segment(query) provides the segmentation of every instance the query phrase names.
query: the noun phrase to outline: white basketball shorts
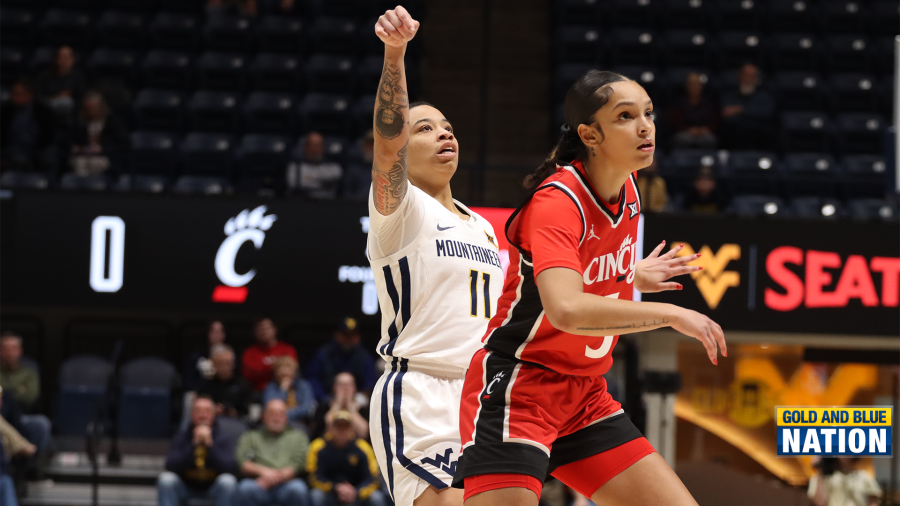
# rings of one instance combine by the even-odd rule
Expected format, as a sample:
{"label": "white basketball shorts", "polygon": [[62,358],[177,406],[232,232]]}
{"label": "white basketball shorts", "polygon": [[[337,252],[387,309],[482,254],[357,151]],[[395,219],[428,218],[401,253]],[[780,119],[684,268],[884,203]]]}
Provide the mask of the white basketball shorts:
{"label": "white basketball shorts", "polygon": [[449,487],[456,469],[461,446],[459,432],[459,410],[465,372],[435,373],[409,363],[408,359],[394,358],[377,383],[372,395],[370,413],[370,432],[372,443],[383,477],[396,506],[412,506],[414,501],[429,485],[439,490]]}

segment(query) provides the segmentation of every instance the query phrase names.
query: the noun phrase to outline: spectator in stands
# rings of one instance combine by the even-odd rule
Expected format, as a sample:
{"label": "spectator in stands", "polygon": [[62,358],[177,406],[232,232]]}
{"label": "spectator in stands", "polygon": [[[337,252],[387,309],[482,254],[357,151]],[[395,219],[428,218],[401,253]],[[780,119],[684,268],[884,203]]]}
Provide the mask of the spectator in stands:
{"label": "spectator in stands", "polygon": [[257,0],[207,0],[207,13],[213,16],[217,15],[232,16],[256,16],[257,12]]}
{"label": "spectator in stands", "polygon": [[319,349],[307,367],[307,378],[312,386],[317,399],[322,402],[331,390],[337,374],[343,372],[350,372],[355,379],[357,390],[368,393],[372,391],[375,385],[376,377],[373,358],[361,343],[361,335],[358,330],[356,318],[345,317],[339,323],[333,335],[333,339]]}
{"label": "spectator in stands", "polygon": [[661,212],[665,210],[669,200],[666,183],[664,179],[659,175],[657,162],[655,159],[650,166],[637,172],[637,179],[641,200],[642,210],[650,212]]}
{"label": "spectator in stands", "polygon": [[191,412],[191,425],[174,436],[165,463],[165,471],[158,478],[158,498],[159,506],[187,506],[188,499],[197,498],[204,498],[212,500],[215,506],[230,506],[237,485],[234,455],[236,442],[223,433],[216,418],[213,400],[209,397],[201,395],[195,398]]}
{"label": "spectator in stands", "polygon": [[0,504],[7,506],[18,506],[17,497],[14,482],[11,475],[11,469],[8,457],[2,444],[0,444]]}
{"label": "spectator in stands", "polygon": [[56,135],[56,121],[53,111],[45,104],[35,99],[33,83],[26,79],[21,79],[12,85],[9,100],[0,105],[0,160],[3,170],[39,170],[52,173],[57,167],[57,151],[53,148]]}
{"label": "spectator in stands", "polygon": [[276,357],[284,355],[297,359],[297,355],[294,346],[278,341],[277,334],[278,328],[270,318],[262,318],[256,322],[254,332],[257,343],[245,350],[242,359],[242,372],[244,376],[251,384],[254,390],[261,392],[272,379],[272,366]]}
{"label": "spectator in stands", "polygon": [[268,384],[264,393],[264,404],[267,404],[270,400],[277,399],[285,401],[289,423],[295,428],[309,432],[309,425],[315,414],[317,404],[311,387],[307,381],[299,377],[297,360],[289,356],[280,356],[275,359],[272,367],[274,375],[273,381]]}
{"label": "spectator in stands", "polygon": [[231,417],[242,417],[248,414],[249,405],[252,401],[253,395],[252,388],[245,379],[235,374],[235,358],[233,350],[228,345],[217,345],[212,352],[212,361],[215,372],[212,378],[201,380],[197,387],[197,394],[209,396],[215,402],[216,414]]}
{"label": "spectator in stands", "polygon": [[307,470],[312,488],[310,495],[312,506],[336,506],[340,504],[368,506],[386,506],[385,495],[379,489],[379,468],[371,446],[367,442],[356,436],[352,426],[352,415],[346,411],[340,411],[335,414],[330,430],[324,437],[317,439],[311,444],[307,460]]}
{"label": "spectator in stands", "polygon": [[183,384],[186,391],[194,391],[201,379],[209,379],[216,373],[211,359],[212,351],[216,346],[224,344],[226,337],[225,327],[221,321],[216,320],[209,323],[206,334],[206,343],[203,348],[191,353],[185,362],[183,374]]}
{"label": "spectator in stands", "polygon": [[839,457],[837,458],[823,458],[814,464],[815,471],[808,484],[807,495],[814,506],[877,506],[883,493],[877,481],[867,471],[857,468],[860,457]]}
{"label": "spectator in stands", "polygon": [[336,162],[324,160],[325,150],[324,139],[319,132],[310,132],[302,144],[303,148],[295,152],[294,159],[288,164],[286,180],[289,192],[313,199],[321,199],[332,200],[338,196],[343,170],[342,166]]}
{"label": "spectator in stands", "polygon": [[713,101],[703,95],[704,83],[699,73],[688,73],[685,84],[685,96],[680,99],[668,110],[668,117],[674,133],[671,142],[672,146],[678,148],[694,148],[715,149],[717,142],[716,131],[718,127],[718,111]]}
{"label": "spectator in stands", "polygon": [[245,433],[239,440],[236,456],[242,474],[247,477],[239,483],[236,503],[245,506],[261,506],[267,504],[277,503],[282,505],[309,506],[308,487],[300,477],[304,470],[310,441],[304,432],[293,429],[288,425],[286,404],[282,401],[275,398],[266,404],[262,419],[264,425],[262,429]]}
{"label": "spectator in stands", "polygon": [[684,202],[684,208],[690,212],[713,214],[724,211],[727,206],[727,201],[721,189],[719,189],[710,167],[702,167],[695,180],[692,188],[688,193]]}
{"label": "spectator in stands", "polygon": [[[15,416],[17,416],[15,407],[9,408],[14,404],[14,400],[6,396],[3,392],[2,386],[0,386],[0,439],[6,455],[10,458],[20,455],[27,456],[32,456],[36,454],[37,450],[37,446],[33,444],[23,436],[16,423]],[[11,419],[6,419],[8,415]]]}
{"label": "spectator in stands", "polygon": [[369,435],[369,406],[368,399],[363,395],[358,393],[356,389],[356,382],[351,374],[346,371],[337,375],[333,384],[333,395],[325,402],[320,404],[316,414],[316,420],[314,432],[317,436],[321,436],[329,429],[334,418],[340,412],[348,412],[351,416],[351,423],[355,433],[361,439],[368,439]]}
{"label": "spectator in stands", "polygon": [[39,451],[45,450],[50,442],[52,423],[46,416],[34,413],[40,392],[40,380],[37,371],[21,362],[23,351],[23,345],[21,336],[12,332],[5,332],[0,337],[0,382],[24,413],[17,417],[15,424],[22,434],[37,447]]}
{"label": "spectator in stands", "polygon": [[741,67],[739,74],[739,85],[738,90],[724,94],[722,100],[722,114],[723,122],[722,126],[723,146],[728,149],[766,149],[771,147],[771,131],[774,123],[775,107],[775,102],[772,96],[760,87],[759,70],[755,65],[748,63]]}
{"label": "spectator in stands", "polygon": [[374,135],[372,130],[368,130],[357,142],[358,159],[347,167],[342,185],[343,187],[343,198],[355,200],[367,200],[371,184],[371,174],[374,158]]}
{"label": "spectator in stands", "polygon": [[127,144],[127,131],[122,123],[109,109],[102,95],[95,92],[87,92],[84,97],[76,126],[73,133],[73,139],[71,149],[70,164],[73,171],[80,176],[98,175],[104,172],[110,167],[110,156],[115,154],[116,150],[121,149]]}
{"label": "spectator in stands", "polygon": [[38,96],[51,107],[65,124],[71,124],[74,116],[75,107],[85,90],[86,82],[84,74],[76,65],[76,61],[73,49],[68,46],[60,46],[57,51],[54,60],[48,69],[41,73],[36,80],[36,89]]}

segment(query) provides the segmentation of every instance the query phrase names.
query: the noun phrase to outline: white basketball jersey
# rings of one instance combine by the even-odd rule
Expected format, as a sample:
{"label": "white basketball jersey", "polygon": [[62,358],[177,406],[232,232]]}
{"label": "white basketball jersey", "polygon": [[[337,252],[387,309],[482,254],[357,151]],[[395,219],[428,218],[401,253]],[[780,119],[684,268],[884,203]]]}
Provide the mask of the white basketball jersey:
{"label": "white basketball jersey", "polygon": [[375,280],[382,317],[382,337],[376,350],[386,360],[396,357],[411,359],[441,369],[466,370],[473,355],[482,345],[481,340],[490,319],[496,311],[497,300],[502,290],[503,276],[495,232],[487,220],[455,201],[456,207],[470,217],[464,220],[414,185],[408,183],[408,192],[400,206],[391,216],[381,216],[374,207],[371,191],[369,198],[370,225],[367,251]]}

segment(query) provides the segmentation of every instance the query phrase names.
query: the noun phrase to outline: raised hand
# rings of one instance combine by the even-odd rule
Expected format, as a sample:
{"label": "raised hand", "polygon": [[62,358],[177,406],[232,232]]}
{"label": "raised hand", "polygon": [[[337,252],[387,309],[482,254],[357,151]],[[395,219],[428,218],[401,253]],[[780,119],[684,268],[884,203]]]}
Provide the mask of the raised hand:
{"label": "raised hand", "polygon": [[376,34],[386,45],[397,48],[403,48],[414,36],[419,26],[419,22],[414,20],[410,15],[406,9],[401,6],[398,6],[394,9],[386,11],[384,15],[380,16],[375,26],[375,30]]}
{"label": "raised hand", "polygon": [[659,255],[666,243],[662,241],[647,257],[636,263],[634,287],[642,293],[652,293],[670,290],[680,290],[684,287],[680,283],[667,281],[673,277],[699,271],[703,267],[695,266],[688,266],[687,264],[699,258],[699,253],[692,255],[680,257],[675,256],[684,248],[683,244],[673,248],[663,256]]}

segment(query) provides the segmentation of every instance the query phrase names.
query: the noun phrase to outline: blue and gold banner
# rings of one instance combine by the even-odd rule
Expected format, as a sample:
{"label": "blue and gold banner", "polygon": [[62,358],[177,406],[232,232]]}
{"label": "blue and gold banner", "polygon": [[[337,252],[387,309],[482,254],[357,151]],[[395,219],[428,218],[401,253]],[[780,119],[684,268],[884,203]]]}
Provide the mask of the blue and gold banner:
{"label": "blue and gold banner", "polygon": [[892,406],[840,407],[794,407],[775,407],[777,456],[859,456],[888,457],[892,456],[892,414]]}

